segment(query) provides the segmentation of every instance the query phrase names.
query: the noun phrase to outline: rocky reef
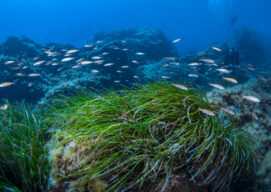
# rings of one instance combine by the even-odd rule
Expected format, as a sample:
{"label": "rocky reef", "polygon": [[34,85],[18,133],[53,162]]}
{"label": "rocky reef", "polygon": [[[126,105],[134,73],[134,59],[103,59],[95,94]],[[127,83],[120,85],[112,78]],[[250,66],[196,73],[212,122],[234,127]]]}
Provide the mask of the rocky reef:
{"label": "rocky reef", "polygon": [[[257,181],[257,185],[261,188],[261,186],[267,185],[271,184],[270,167],[271,158],[270,160],[271,142],[271,117],[271,96],[269,87],[270,79],[266,80],[253,78],[244,84],[235,86],[231,88],[219,91],[208,92],[208,97],[213,104],[220,107],[226,107],[230,108],[235,112],[234,117],[236,118],[238,127],[249,131],[253,137],[255,141],[257,149],[257,166],[258,166],[256,174]],[[244,101],[243,96],[252,95],[262,99],[259,103],[255,103],[247,101]]]}
{"label": "rocky reef", "polygon": [[[10,101],[19,100],[25,100],[29,102],[35,103],[39,101],[42,103],[49,98],[61,94],[71,94],[81,89],[92,88],[101,89],[104,87],[111,87],[117,84],[130,85],[138,81],[142,77],[138,77],[139,67],[146,64],[157,62],[162,58],[167,56],[176,57],[177,53],[171,42],[167,40],[163,33],[160,31],[146,29],[144,30],[126,30],[103,34],[101,33],[96,35],[92,43],[81,48],[77,49],[71,45],[65,45],[49,44],[42,46],[26,38],[9,37],[0,47],[0,52],[1,82],[13,82],[13,85],[0,90],[2,99],[9,99]],[[67,53],[68,50],[77,50],[71,54]],[[64,58],[72,58],[65,62]],[[20,94],[12,94],[16,92]]]}

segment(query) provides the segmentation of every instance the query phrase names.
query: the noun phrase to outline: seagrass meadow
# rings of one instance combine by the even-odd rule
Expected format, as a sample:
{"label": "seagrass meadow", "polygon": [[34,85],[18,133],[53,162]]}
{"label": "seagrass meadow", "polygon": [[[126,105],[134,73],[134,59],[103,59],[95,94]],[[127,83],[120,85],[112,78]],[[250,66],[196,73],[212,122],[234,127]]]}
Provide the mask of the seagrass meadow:
{"label": "seagrass meadow", "polygon": [[[108,90],[102,93],[86,93],[71,97],[61,98],[56,100],[46,120],[48,125],[56,130],[50,144],[50,155],[51,169],[50,190],[55,191],[174,191],[181,186],[176,186],[172,180],[173,175],[181,183],[188,183],[195,185],[194,189],[201,191],[208,189],[212,191],[229,189],[234,180],[245,173],[253,174],[255,170],[255,153],[251,137],[242,129],[236,127],[233,119],[220,112],[209,103],[204,93],[198,88],[188,86],[188,90],[181,90],[169,83],[153,82],[120,91]],[[215,116],[207,115],[198,109],[214,110]]]}

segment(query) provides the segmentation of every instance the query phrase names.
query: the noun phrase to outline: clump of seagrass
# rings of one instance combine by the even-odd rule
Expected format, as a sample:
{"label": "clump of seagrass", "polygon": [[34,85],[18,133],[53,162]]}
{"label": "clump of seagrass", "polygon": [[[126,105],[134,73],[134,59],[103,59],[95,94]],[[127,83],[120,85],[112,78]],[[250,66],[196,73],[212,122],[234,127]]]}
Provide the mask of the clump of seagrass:
{"label": "clump of seagrass", "polygon": [[13,105],[9,104],[7,110],[4,111],[0,111],[0,192],[29,192],[46,191],[47,189],[49,176],[50,166],[48,159],[47,160],[48,151],[46,147],[46,143],[49,139],[48,128],[42,121],[42,115],[36,111],[36,114],[32,111],[31,107],[23,103],[19,103]]}
{"label": "clump of seagrass", "polygon": [[237,175],[244,171],[254,171],[254,158],[253,143],[250,137],[244,130],[235,128],[229,121],[227,115],[219,113],[214,116],[208,116],[197,109],[214,110],[203,93],[192,87],[187,90],[181,90],[168,83],[156,82],[137,86],[131,89],[117,92],[109,91],[98,97],[92,97],[88,99],[81,97],[67,99],[67,106],[57,112],[62,115],[54,119],[54,123],[62,128],[62,132],[56,135],[63,145],[74,142],[74,149],[83,148],[84,152],[81,158],[86,160],[76,165],[61,178],[65,179],[80,176],[80,185],[86,185],[92,180],[101,179],[107,183],[106,191],[119,191],[123,190],[144,191],[150,190],[151,183],[157,183],[157,188],[151,191],[164,191],[168,184],[172,173],[177,174],[185,173],[186,179],[199,185],[205,185],[212,184],[213,189],[225,189]]}

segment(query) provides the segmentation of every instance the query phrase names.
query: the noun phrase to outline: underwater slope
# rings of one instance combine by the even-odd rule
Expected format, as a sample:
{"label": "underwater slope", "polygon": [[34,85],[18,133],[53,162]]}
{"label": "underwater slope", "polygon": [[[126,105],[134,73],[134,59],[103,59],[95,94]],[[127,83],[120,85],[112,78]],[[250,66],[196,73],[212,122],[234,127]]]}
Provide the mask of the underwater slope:
{"label": "underwater slope", "polygon": [[[170,166],[163,164],[166,160],[165,154],[171,153],[175,145],[166,137],[161,137],[165,127],[164,121],[158,121],[160,116],[174,119],[178,110],[185,126],[193,123],[190,115],[195,114],[200,123],[213,119],[221,119],[220,112],[230,115],[224,131],[232,131],[245,137],[247,131],[251,132],[256,143],[256,179],[250,174],[252,180],[251,184],[260,187],[270,182],[269,166],[270,154],[270,74],[267,69],[263,71],[261,66],[253,65],[244,60],[234,66],[227,64],[228,46],[213,46],[199,53],[192,53],[183,57],[179,58],[174,45],[182,42],[180,38],[171,41],[167,40],[161,31],[146,29],[142,30],[136,29],[97,34],[92,42],[79,49],[69,45],[50,44],[42,46],[26,38],[11,37],[5,43],[0,46],[1,54],[0,59],[1,75],[0,79],[1,103],[0,108],[4,118],[1,122],[1,137],[5,139],[5,143],[1,143],[3,150],[2,157],[7,156],[16,161],[19,155],[22,160],[13,167],[5,157],[0,159],[8,167],[1,176],[5,181],[0,183],[6,190],[13,185],[6,173],[13,173],[15,167],[21,167],[23,160],[31,160],[29,168],[39,159],[47,161],[47,156],[32,155],[31,149],[47,153],[47,149],[43,143],[48,140],[47,133],[54,134],[58,130],[57,134],[58,140],[50,147],[51,151],[50,156],[53,168],[50,184],[56,190],[64,189],[79,185],[77,181],[89,181],[84,176],[94,178],[94,182],[90,182],[92,188],[104,189],[108,187],[126,188],[126,183],[131,189],[141,187],[145,188],[147,183],[151,183],[163,189],[169,190],[182,187],[192,191],[198,190],[198,184],[203,181],[195,179],[199,174],[208,181],[217,171],[212,172],[206,167],[213,166],[212,162],[206,161],[205,157],[212,159],[208,150],[196,164],[193,157],[185,165],[181,162],[188,160],[180,156],[180,161],[188,170],[185,176],[172,171],[169,175]],[[127,128],[134,129],[142,134],[136,138],[128,131],[124,138],[139,141],[151,141],[153,135],[157,134],[165,144],[165,153],[161,154],[156,141],[152,143],[147,157],[152,156],[162,158],[157,165],[165,165],[157,172],[156,165],[150,158],[144,159],[133,169],[117,166],[116,170],[122,168],[123,177],[117,177],[112,179],[114,186],[110,185],[111,180],[104,175],[101,169],[97,172],[100,178],[88,169],[90,175],[82,175],[82,165],[93,166],[92,161],[85,156],[85,152],[90,153],[92,148],[77,147],[74,142],[70,142],[69,135],[64,136],[60,134],[75,134],[70,139],[77,138],[77,131],[82,132],[83,144],[100,147],[99,143],[88,142],[83,128],[91,128],[92,122],[87,115],[100,120],[96,127],[102,126],[116,132]],[[35,169],[27,169],[17,173],[17,179],[25,182],[28,187],[33,183],[40,189],[45,189],[47,185],[49,168],[45,167],[42,173],[38,171],[41,167],[34,166]],[[12,101],[19,100],[42,104],[53,107],[53,111],[31,110],[25,114],[26,108],[16,108],[4,99],[8,99]],[[124,151],[123,155],[131,155],[117,144],[119,140],[114,137],[101,137],[110,134],[101,130],[95,130],[92,140],[101,142],[105,139],[116,144],[114,149]],[[116,112],[116,117],[122,118],[132,118],[132,122],[124,120],[111,128],[110,123],[113,119],[104,110],[108,107]],[[189,84],[198,85],[207,92],[211,103],[196,97],[202,95]],[[216,124],[209,124],[209,128],[200,132],[202,140],[195,140],[199,146],[205,146],[202,142],[206,136],[213,137],[204,131],[215,130]],[[10,143],[13,139],[24,153],[10,154]],[[247,182],[238,180],[240,186],[230,186],[238,191],[250,187]],[[250,154],[246,151],[242,157],[237,156],[236,169],[243,168],[238,166],[240,162],[248,162],[243,157]],[[192,153],[188,146],[188,150],[182,148],[181,153],[201,154],[197,147]],[[33,131],[31,136],[22,137],[14,131],[18,128],[26,134]],[[78,96],[78,91],[95,90],[92,94]],[[41,143],[32,147],[32,143],[37,143],[35,139],[36,134],[40,133]],[[221,186],[206,182],[205,190]],[[159,132],[156,133],[145,130],[143,125],[148,125]],[[107,88],[112,88],[116,90],[128,90],[123,92],[109,92],[106,96]],[[147,150],[144,142],[138,146],[138,152]],[[141,89],[131,90],[135,83],[142,84]],[[240,48],[240,58],[253,53],[247,52],[243,53]],[[220,182],[226,185],[231,178],[226,177]],[[19,188],[23,189],[23,185],[17,182],[13,189]],[[146,83],[154,80],[162,80],[157,84]],[[96,106],[95,111],[87,107],[92,104]],[[55,178],[63,178],[59,183],[54,183]],[[119,161],[126,161],[119,158],[112,167],[118,165]],[[139,180],[134,182],[132,175],[137,175]],[[191,183],[190,179],[200,182],[195,185]],[[173,155],[172,165],[178,162]],[[139,165],[140,173],[133,173]],[[120,181],[126,174],[129,179]],[[176,130],[182,129],[181,125],[175,126]],[[116,151],[109,151],[109,155],[114,155]],[[257,75],[257,80],[248,80]],[[96,112],[101,112],[101,116],[95,116]],[[138,117],[140,121],[134,121],[133,117]],[[145,177],[144,168],[149,171]],[[189,105],[185,105],[186,101],[193,102]],[[235,158],[226,154],[225,158]],[[171,82],[174,84],[165,84],[161,82]],[[190,95],[185,94],[191,94],[195,100],[191,100]],[[49,118],[51,114],[55,114],[54,118]],[[40,132],[41,126],[46,130]],[[107,156],[100,155],[101,160]],[[37,122],[35,114],[40,118]],[[195,139],[200,139],[194,133]],[[60,95],[71,96],[66,98]],[[104,123],[103,118],[109,121]],[[183,180],[178,179],[183,176]],[[106,164],[97,164],[101,166]]]}

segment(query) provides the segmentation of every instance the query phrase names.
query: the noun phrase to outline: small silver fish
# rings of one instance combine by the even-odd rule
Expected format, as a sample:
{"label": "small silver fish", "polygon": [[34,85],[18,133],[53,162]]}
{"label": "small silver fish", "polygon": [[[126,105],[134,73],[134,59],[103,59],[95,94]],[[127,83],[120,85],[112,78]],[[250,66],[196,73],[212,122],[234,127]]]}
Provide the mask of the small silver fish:
{"label": "small silver fish", "polygon": [[215,116],[215,113],[207,109],[198,108],[200,109],[197,109],[207,115],[211,116]]}
{"label": "small silver fish", "polygon": [[182,40],[183,39],[179,38],[177,39],[172,41],[172,43],[176,43]]}
{"label": "small silver fish", "polygon": [[64,58],[60,61],[62,62],[66,62],[70,61],[74,59],[74,57],[66,57],[68,58]]}
{"label": "small silver fish", "polygon": [[102,58],[103,57],[97,56],[93,56],[92,59],[94,60],[98,60]]}
{"label": "small silver fish", "polygon": [[132,60],[133,63],[138,64],[139,62],[135,60]]}
{"label": "small silver fish", "polygon": [[220,109],[231,115],[234,115],[235,113],[235,112],[229,109],[221,107],[223,108]]}
{"label": "small silver fish", "polygon": [[209,85],[218,89],[223,90],[224,88],[222,85],[209,83]]}
{"label": "small silver fish", "polygon": [[33,66],[38,66],[46,62],[44,61],[38,61],[34,63]]}
{"label": "small silver fish", "polygon": [[228,74],[232,71],[230,71],[226,69],[221,68],[219,69],[215,69],[218,71],[222,73]]}
{"label": "small silver fish", "polygon": [[145,55],[146,54],[142,52],[138,52],[134,54],[141,56]]}
{"label": "small silver fish", "polygon": [[129,68],[129,66],[121,66],[121,68]]}
{"label": "small silver fish", "polygon": [[188,74],[189,77],[196,77],[194,78],[200,77],[198,75],[194,74]]}
{"label": "small silver fish", "polygon": [[76,49],[72,49],[74,50],[69,50],[65,53],[70,54],[80,51]]}
{"label": "small silver fish", "polygon": [[99,71],[95,69],[90,71],[93,73],[98,73]]}
{"label": "small silver fish", "polygon": [[187,64],[190,66],[198,66],[202,64],[195,62]]}
{"label": "small silver fish", "polygon": [[10,86],[14,84],[13,82],[4,82],[0,84],[0,86],[1,88]]}
{"label": "small silver fish", "polygon": [[174,83],[170,84],[177,88],[184,90],[188,90],[188,88],[182,85],[178,84],[172,84]]}
{"label": "small silver fish", "polygon": [[222,51],[220,48],[216,47],[212,46],[214,47],[210,47],[214,50],[219,52],[223,52]]}
{"label": "small silver fish", "polygon": [[238,83],[238,81],[232,78],[228,78],[224,77],[223,79],[229,82],[236,84]]}
{"label": "small silver fish", "polygon": [[85,65],[92,64],[94,62],[92,61],[81,61],[80,63],[81,65]]}
{"label": "small silver fish", "polygon": [[1,106],[0,105],[0,110],[5,110],[9,107],[7,106],[9,105],[5,104]]}
{"label": "small silver fish", "polygon": [[94,46],[92,45],[87,45],[89,44],[83,46],[86,48],[90,48]]}
{"label": "small silver fish", "polygon": [[9,61],[6,61],[5,64],[6,65],[15,63],[15,61],[11,61],[13,60]]}
{"label": "small silver fish", "polygon": [[260,99],[256,98],[258,97],[252,96],[243,96],[243,99],[247,99],[246,100],[258,103],[260,102]]}
{"label": "small silver fish", "polygon": [[103,65],[105,66],[105,67],[114,65],[114,63],[108,63]]}
{"label": "small silver fish", "polygon": [[36,73],[32,73],[27,76],[32,77],[36,77],[41,75]]}
{"label": "small silver fish", "polygon": [[259,120],[259,119],[256,113],[252,112],[252,116],[257,120]]}
{"label": "small silver fish", "polygon": [[201,61],[208,63],[213,63],[216,62],[212,59],[198,59]]}

